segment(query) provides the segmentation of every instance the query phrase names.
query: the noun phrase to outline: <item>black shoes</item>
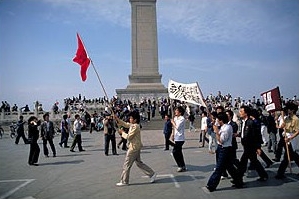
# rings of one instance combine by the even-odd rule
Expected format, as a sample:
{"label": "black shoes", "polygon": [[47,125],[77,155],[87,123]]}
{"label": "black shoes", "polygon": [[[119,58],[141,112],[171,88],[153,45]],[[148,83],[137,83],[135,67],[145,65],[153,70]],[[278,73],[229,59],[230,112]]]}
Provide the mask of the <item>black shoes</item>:
{"label": "black shoes", "polygon": [[280,160],[275,158],[271,160],[275,161],[273,162],[280,162]]}
{"label": "black shoes", "polygon": [[216,190],[216,189],[208,186],[204,187],[210,192],[212,192]]}
{"label": "black shoes", "polygon": [[30,166],[39,166],[39,164],[35,163],[29,163]]}
{"label": "black shoes", "polygon": [[276,174],[275,179],[284,179],[286,177],[283,175],[277,175]]}

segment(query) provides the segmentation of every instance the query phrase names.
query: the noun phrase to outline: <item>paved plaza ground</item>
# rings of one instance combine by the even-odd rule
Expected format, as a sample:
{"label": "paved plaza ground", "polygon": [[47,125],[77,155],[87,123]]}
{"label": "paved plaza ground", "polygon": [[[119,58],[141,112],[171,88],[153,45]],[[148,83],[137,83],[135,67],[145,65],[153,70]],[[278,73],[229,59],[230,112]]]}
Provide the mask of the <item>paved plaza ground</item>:
{"label": "paved plaza ground", "polygon": [[[60,137],[54,137],[57,151],[57,157],[44,158],[41,141],[39,141],[41,150],[39,161],[39,166],[31,166],[27,164],[29,145],[25,145],[21,140],[19,145],[15,145],[7,133],[0,141],[0,199],[8,198],[17,199],[93,199],[97,198],[104,199],[126,198],[135,199],[182,199],[207,199],[211,198],[220,199],[228,198],[233,199],[262,198],[260,199],[286,198],[290,199],[299,197],[299,185],[298,168],[293,162],[291,174],[288,168],[285,180],[276,180],[274,177],[280,163],[275,163],[271,168],[267,169],[270,179],[266,182],[255,181],[258,177],[255,171],[248,172],[244,178],[247,188],[239,189],[232,188],[229,179],[221,180],[220,184],[215,192],[207,193],[201,188],[205,186],[215,166],[215,155],[209,154],[207,148],[198,148],[198,133],[192,133],[186,132],[186,142],[183,149],[188,172],[177,173],[175,163],[170,151],[164,151],[164,138],[161,130],[142,130],[142,137],[144,148],[141,155],[143,161],[155,170],[158,175],[155,183],[149,183],[149,179],[134,164],[131,170],[130,185],[123,187],[114,186],[119,180],[125,155],[124,151],[118,150],[119,156],[110,155],[105,157],[103,149],[103,132],[96,132],[92,134],[83,131],[83,146],[86,151],[80,153],[76,147],[76,152],[72,153],[67,148],[60,148],[58,144]],[[243,150],[240,146],[238,153],[239,158]],[[274,154],[270,152],[269,157],[273,158]]]}

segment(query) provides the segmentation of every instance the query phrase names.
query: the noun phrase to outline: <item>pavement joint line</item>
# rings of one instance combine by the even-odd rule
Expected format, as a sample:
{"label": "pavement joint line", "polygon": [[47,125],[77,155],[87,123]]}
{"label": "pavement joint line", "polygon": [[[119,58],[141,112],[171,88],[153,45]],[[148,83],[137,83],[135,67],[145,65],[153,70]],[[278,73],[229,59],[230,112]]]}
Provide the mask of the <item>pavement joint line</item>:
{"label": "pavement joint line", "polygon": [[25,182],[11,190],[4,194],[0,196],[0,199],[4,199],[9,197],[9,196],[13,194],[23,187],[30,183],[34,181],[36,179],[18,179],[14,180],[1,180],[0,183],[13,182]]}
{"label": "pavement joint line", "polygon": [[[180,185],[176,180],[174,175],[172,174],[160,174],[156,176],[157,178],[160,177],[167,177],[171,178],[176,188],[180,188],[181,186]],[[148,176],[141,176],[144,178],[148,178]]]}
{"label": "pavement joint line", "polygon": [[296,182],[299,182],[299,180],[295,179],[296,178],[290,177],[288,176],[287,178],[292,180]]}

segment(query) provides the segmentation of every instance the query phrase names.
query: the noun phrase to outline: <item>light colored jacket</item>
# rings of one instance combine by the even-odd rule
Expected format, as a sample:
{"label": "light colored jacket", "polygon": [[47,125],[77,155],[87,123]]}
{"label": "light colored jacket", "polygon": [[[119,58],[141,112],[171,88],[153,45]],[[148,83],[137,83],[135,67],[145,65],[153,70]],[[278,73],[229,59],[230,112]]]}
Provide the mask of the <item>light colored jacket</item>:
{"label": "light colored jacket", "polygon": [[135,151],[137,150],[141,150],[141,149],[143,146],[141,141],[141,137],[140,126],[139,124],[135,124],[127,123],[121,120],[118,121],[118,126],[122,126],[129,129],[128,133],[123,132],[121,136],[129,141],[129,150]]}

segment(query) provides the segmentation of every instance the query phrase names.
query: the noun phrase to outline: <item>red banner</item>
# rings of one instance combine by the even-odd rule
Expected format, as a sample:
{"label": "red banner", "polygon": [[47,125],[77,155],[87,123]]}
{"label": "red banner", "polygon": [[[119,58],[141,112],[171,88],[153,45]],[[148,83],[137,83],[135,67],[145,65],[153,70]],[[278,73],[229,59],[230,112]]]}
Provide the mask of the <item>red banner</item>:
{"label": "red banner", "polygon": [[81,77],[82,81],[84,81],[88,78],[87,77],[86,73],[90,63],[90,60],[85,49],[82,41],[78,33],[77,32],[78,46],[78,47],[75,58],[73,58],[73,61],[77,63],[81,66],[81,71],[80,69]]}
{"label": "red banner", "polygon": [[265,92],[261,93],[261,97],[262,97],[264,102],[266,111],[270,111],[271,112],[276,111],[280,111],[282,108],[281,96],[280,95],[279,87],[277,87],[273,89]]}

